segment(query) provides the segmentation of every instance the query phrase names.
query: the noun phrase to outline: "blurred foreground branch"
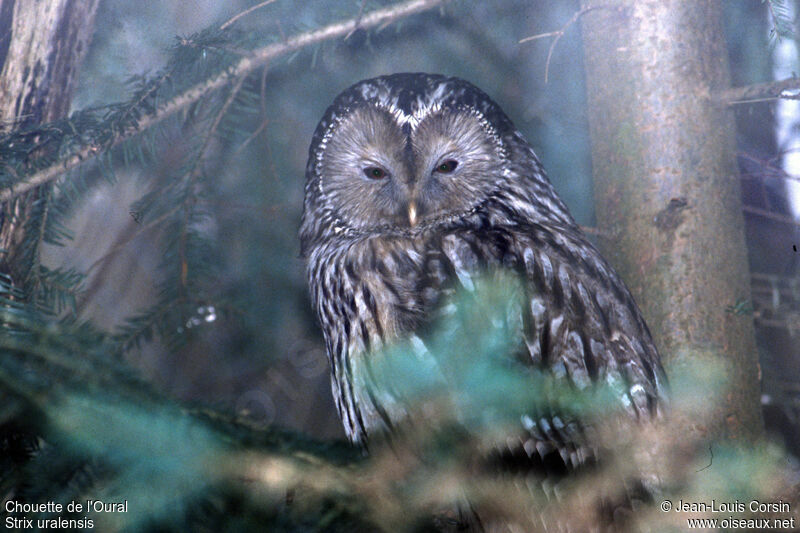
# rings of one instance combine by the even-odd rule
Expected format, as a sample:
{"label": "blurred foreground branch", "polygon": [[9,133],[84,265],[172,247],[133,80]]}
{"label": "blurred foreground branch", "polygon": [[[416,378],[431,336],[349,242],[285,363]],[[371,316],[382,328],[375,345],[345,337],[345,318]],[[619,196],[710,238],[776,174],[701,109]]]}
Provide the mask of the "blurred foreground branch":
{"label": "blurred foreground branch", "polygon": [[[513,279],[477,282],[476,290],[456,297],[452,311],[436,327],[424,358],[410,345],[398,344],[375,356],[368,373],[373,394],[390,395],[410,414],[386,439],[371,439],[369,457],[346,443],[316,441],[291,431],[251,423],[220,411],[191,409],[156,393],[123,362],[109,357],[102,336],[77,326],[55,325],[36,318],[25,303],[4,309],[8,332],[0,340],[0,394],[6,401],[0,421],[38,428],[45,444],[32,452],[21,473],[24,484],[0,470],[0,491],[10,503],[11,519],[54,519],[48,510],[31,507],[46,502],[60,503],[59,518],[81,521],[100,531],[422,531],[451,530],[455,512],[468,502],[488,531],[589,531],[606,524],[609,508],[619,529],[660,531],[685,528],[688,519],[714,519],[713,510],[663,512],[662,501],[735,501],[790,502],[785,507],[737,510],[735,519],[797,519],[792,473],[782,448],[764,443],[741,450],[701,432],[681,432],[687,419],[699,427],[708,427],[717,406],[731,390],[717,364],[698,363],[675,369],[670,376],[675,397],[670,415],[656,424],[636,424],[616,401],[612,382],[581,390],[567,386],[561,378],[540,372],[524,373],[514,354],[513,332],[520,304],[508,295],[520,294]],[[585,434],[604,459],[565,478],[556,471],[514,468],[503,453],[518,448],[521,412],[538,419],[543,413],[557,413],[558,420],[578,416],[586,421]],[[89,501],[126,502],[126,512],[72,513],[68,503]]]}

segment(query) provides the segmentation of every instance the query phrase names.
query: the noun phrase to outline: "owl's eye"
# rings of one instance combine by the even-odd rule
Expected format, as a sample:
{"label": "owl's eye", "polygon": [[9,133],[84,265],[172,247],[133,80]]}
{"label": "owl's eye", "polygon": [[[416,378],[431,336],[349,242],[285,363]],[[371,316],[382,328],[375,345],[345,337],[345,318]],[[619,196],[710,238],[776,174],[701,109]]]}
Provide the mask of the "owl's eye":
{"label": "owl's eye", "polygon": [[436,168],[436,172],[447,174],[453,172],[458,165],[458,161],[452,160],[447,160],[439,164]]}
{"label": "owl's eye", "polygon": [[383,169],[379,167],[375,166],[370,166],[372,167],[367,167],[362,170],[367,178],[378,180],[383,178],[387,176],[387,172]]}

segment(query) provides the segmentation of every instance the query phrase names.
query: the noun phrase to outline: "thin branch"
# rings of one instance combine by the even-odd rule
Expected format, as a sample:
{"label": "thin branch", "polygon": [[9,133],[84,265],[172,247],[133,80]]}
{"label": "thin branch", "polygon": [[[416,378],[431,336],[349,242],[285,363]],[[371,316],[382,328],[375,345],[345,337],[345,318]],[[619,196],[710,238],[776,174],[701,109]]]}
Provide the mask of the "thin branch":
{"label": "thin branch", "polygon": [[721,92],[716,95],[716,99],[720,104],[727,105],[732,105],[746,103],[751,103],[779,99],[800,99],[800,95],[794,94],[785,94],[785,91],[792,90],[800,90],[800,78],[795,77],[779,81],[756,84],[728,89]]}
{"label": "thin branch", "polygon": [[[237,80],[228,97],[222,105],[206,135],[203,143],[195,159],[194,165],[188,175],[187,189],[191,189],[195,179],[203,166],[203,161],[206,152],[222,120],[230,106],[236,98],[246,78],[243,76]],[[188,263],[186,255],[187,238],[188,232],[190,209],[190,205],[185,205],[183,219],[179,241],[179,277],[182,291],[186,290],[188,271]],[[193,201],[195,197],[190,197]]]}
{"label": "thin branch", "polygon": [[767,210],[745,205],[742,208],[745,213],[749,213],[773,220],[800,227],[800,221],[788,216],[777,214]]}
{"label": "thin branch", "polygon": [[243,76],[237,80],[228,97],[219,110],[211,126],[207,132],[203,143],[199,150],[193,166],[189,174],[190,180],[193,180],[202,164],[204,156],[225,114],[239,93],[243,85],[246,78]]}
{"label": "thin branch", "polygon": [[359,27],[360,22],[363,15],[363,12],[366,4],[366,0],[362,0],[358,13],[356,17],[356,24],[352,30],[345,36],[344,40],[347,41]]}
{"label": "thin branch", "polygon": [[780,283],[793,283],[799,280],[794,276],[785,276],[781,275],[771,274],[756,272],[752,272],[750,277],[754,280],[758,280],[773,283],[771,282]]}
{"label": "thin branch", "polygon": [[[777,293],[785,297],[794,299],[795,295],[790,287],[778,287],[762,285],[754,285],[759,282],[753,277],[751,280],[751,291],[771,296]],[[766,298],[763,300],[767,300]]]}
{"label": "thin branch", "polygon": [[115,336],[115,341],[118,346],[125,347],[135,342],[137,338],[141,337],[143,333],[149,329],[157,327],[163,316],[177,307],[185,303],[185,300],[176,300],[158,308],[155,312],[151,314],[143,321],[126,330],[123,331]]}
{"label": "thin branch", "polygon": [[[762,0],[762,3],[767,3],[768,10],[773,22],[773,26],[770,30],[770,38],[774,37],[778,43],[783,38],[791,29],[791,22],[789,22],[778,13],[777,13],[771,0],[765,2]],[[787,28],[787,24],[790,26]],[[791,35],[789,35],[790,39]]]}
{"label": "thin branch", "polygon": [[593,6],[591,7],[586,7],[574,13],[572,17],[559,30],[535,35],[521,39],[517,42],[519,44],[543,38],[556,36],[549,48],[546,60],[544,82],[548,82],[550,62],[556,45],[566,32],[580,17],[589,12],[597,9],[609,7],[610,6]]}
{"label": "thin branch", "polygon": [[[742,178],[757,179],[769,178],[772,179],[780,179],[794,181],[800,181],[800,176],[791,175],[782,168],[775,165],[768,160],[764,160],[755,156],[742,152],[738,152],[737,156],[756,164],[760,165],[763,170],[769,171],[769,173],[762,173],[758,174],[750,173],[742,173]],[[797,149],[784,151],[783,153],[797,152]]]}
{"label": "thin branch", "polygon": [[790,321],[786,320],[774,319],[763,318],[759,316],[754,316],[753,318],[756,323],[761,326],[766,327],[770,327],[780,329],[786,329],[791,330],[794,323]]}
{"label": "thin branch", "polygon": [[182,205],[179,204],[174,207],[160,216],[142,225],[137,224],[136,229],[133,233],[126,237],[119,239],[115,245],[109,249],[110,250],[94,261],[86,270],[87,275],[93,270],[109,259],[113,257],[133,240],[141,235],[146,231],[157,226],[177,212]]}
{"label": "thin branch", "polygon": [[764,3],[766,3],[768,8],[769,13],[773,21],[773,30],[776,34],[779,41],[780,39],[780,35],[777,35],[777,31],[775,31],[777,27],[778,23],[778,18],[773,8],[772,2],[768,1]]}
{"label": "thin branch", "polygon": [[233,153],[233,157],[236,157],[241,151],[245,149],[248,144],[253,140],[269,125],[269,121],[264,118],[256,130],[251,133]]}
{"label": "thin branch", "polygon": [[[181,208],[181,204],[177,204],[173,208],[154,219],[149,221],[142,225],[135,221],[131,231],[117,240],[113,246],[105,253],[88,266],[85,272],[88,276],[93,270],[114,257],[132,242],[147,231],[155,228],[177,212]],[[286,204],[273,204],[265,207],[253,205],[225,202],[223,205],[228,208],[256,211],[260,211],[272,214],[277,212],[281,209],[287,208]],[[99,273],[94,277],[103,278],[103,274]],[[266,149],[269,151],[269,144]]]}
{"label": "thin branch", "polygon": [[272,3],[277,0],[266,0],[249,8],[234,16],[220,26],[220,30],[223,30],[234,23],[238,19],[260,8]]}
{"label": "thin branch", "polygon": [[580,229],[585,233],[596,236],[609,237],[613,237],[613,233],[596,227],[581,225],[579,225]]}
{"label": "thin branch", "polygon": [[35,286],[38,286],[41,281],[41,250],[45,237],[51,204],[52,189],[48,189],[46,195],[41,221],[39,225],[36,244],[34,248],[35,252],[34,264],[28,272],[26,281],[29,281],[32,276],[36,275]]}
{"label": "thin branch", "polygon": [[559,36],[563,35],[563,29],[554,31],[543,33],[538,34],[524,38],[518,41],[518,44],[520,44],[543,38],[555,36]]}
{"label": "thin branch", "polygon": [[260,99],[259,101],[262,121],[258,128],[233,152],[233,157],[236,157],[251,141],[257,137],[259,133],[265,129],[269,123],[266,111],[266,77],[268,69],[268,65],[265,65],[262,72],[260,87]]}
{"label": "thin branch", "polygon": [[90,142],[66,158],[29,176],[25,181],[16,183],[0,192],[0,202],[7,201],[25,192],[57,178],[66,171],[94,158],[106,149],[113,147],[160,122],[201,99],[209,93],[230,83],[232,79],[246,76],[278,57],[324,41],[342,37],[355,28],[371,28],[389,24],[397,20],[443,4],[446,0],[413,0],[368,13],[359,19],[355,18],[291,37],[285,43],[276,43],[254,50],[251,54],[240,59],[236,65],[208,80],[192,87],[168,101],[154,112],[143,117],[136,126],[123,131],[106,143]]}

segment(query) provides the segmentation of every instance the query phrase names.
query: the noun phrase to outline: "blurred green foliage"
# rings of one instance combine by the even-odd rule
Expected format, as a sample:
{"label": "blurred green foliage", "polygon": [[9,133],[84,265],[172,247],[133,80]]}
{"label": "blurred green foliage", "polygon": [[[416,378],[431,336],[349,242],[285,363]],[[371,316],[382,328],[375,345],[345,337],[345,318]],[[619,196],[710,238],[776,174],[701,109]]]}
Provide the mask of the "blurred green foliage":
{"label": "blurred green foliage", "polygon": [[359,368],[367,375],[355,377],[357,382],[373,383],[375,388],[390,395],[382,404],[397,401],[409,405],[431,401],[440,406],[450,406],[449,410],[439,415],[445,419],[456,419],[474,434],[500,434],[504,440],[508,427],[520,426],[523,417],[537,418],[557,414],[566,420],[581,416],[585,418],[610,413],[619,407],[617,399],[624,392],[624,384],[605,383],[598,387],[579,390],[565,377],[560,379],[532,367],[518,358],[518,354],[527,352],[523,344],[522,304],[525,292],[521,280],[508,273],[498,272],[475,280],[473,290],[460,292],[455,300],[445,305],[446,311],[434,325],[432,338],[423,347],[418,340],[400,343],[373,357]]}
{"label": "blurred green foliage", "polygon": [[[557,525],[582,529],[603,519],[607,505],[624,505],[634,479],[655,480],[653,499],[632,506],[626,524],[663,530],[687,518],[657,511],[662,499],[701,501],[710,494],[721,501],[755,499],[772,502],[783,494],[791,482],[782,450],[766,445],[743,451],[700,434],[677,435],[669,417],[655,425],[632,423],[617,399],[620,392],[613,383],[580,390],[551,375],[524,368],[513,356],[519,336],[519,282],[512,277],[496,274],[474,282],[475,290],[458,293],[432,331],[429,347],[397,346],[377,355],[363,381],[377,396],[390,395],[406,412],[425,414],[387,440],[375,439],[368,458],[346,444],[320,442],[269,426],[257,426],[215,411],[188,409],[154,392],[123,361],[100,355],[114,343],[85,328],[41,322],[35,309],[22,304],[2,318],[14,331],[4,338],[0,370],[0,387],[16,415],[11,418],[44,438],[27,461],[3,473],[0,482],[15,502],[96,502],[125,504],[124,512],[61,512],[66,519],[90,519],[100,531],[305,531],[431,531],[467,501],[485,524],[513,524],[530,532]],[[593,426],[593,447],[605,450],[603,462],[562,481],[537,471],[512,474],[490,467],[489,452],[515,444],[507,436],[521,429],[521,417],[538,414],[580,418]],[[688,414],[701,426],[726,386],[712,365],[702,363],[673,374],[676,412]],[[60,513],[16,512],[13,517],[52,519]]]}

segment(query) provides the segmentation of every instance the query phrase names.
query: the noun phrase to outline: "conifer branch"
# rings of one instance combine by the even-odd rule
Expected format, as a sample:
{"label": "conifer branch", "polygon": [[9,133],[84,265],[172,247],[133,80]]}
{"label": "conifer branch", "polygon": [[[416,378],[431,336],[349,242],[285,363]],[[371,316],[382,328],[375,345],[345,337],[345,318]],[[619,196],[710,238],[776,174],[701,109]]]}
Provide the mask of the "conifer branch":
{"label": "conifer branch", "polygon": [[[194,163],[188,174],[187,189],[191,189],[198,175],[202,171],[205,155],[218,128],[224,116],[239,93],[246,78],[242,76],[236,82],[227,98],[216,115],[195,158]],[[188,274],[187,243],[190,215],[190,209],[196,200],[195,196],[189,196],[189,203],[183,202],[183,214],[178,245],[180,290],[184,298],[186,295]]]}
{"label": "conifer branch", "polygon": [[234,66],[172,98],[153,112],[144,116],[135,125],[117,133],[109,140],[102,142],[88,142],[70,155],[14,184],[0,192],[0,202],[12,199],[34,188],[54,180],[67,171],[103,153],[107,150],[140,133],[196,102],[211,92],[227,85],[233,80],[246,76],[277,58],[324,41],[346,36],[355,29],[381,28],[400,19],[443,4],[446,0],[412,0],[401,3],[341,22],[335,23],[319,29],[299,34],[284,41],[256,49],[239,60]]}

